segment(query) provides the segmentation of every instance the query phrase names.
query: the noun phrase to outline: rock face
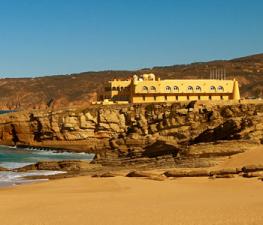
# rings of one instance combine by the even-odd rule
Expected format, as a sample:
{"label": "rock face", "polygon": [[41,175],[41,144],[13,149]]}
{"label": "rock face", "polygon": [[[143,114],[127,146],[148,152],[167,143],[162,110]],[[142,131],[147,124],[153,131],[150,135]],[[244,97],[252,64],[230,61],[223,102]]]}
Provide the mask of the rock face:
{"label": "rock face", "polygon": [[89,162],[74,160],[64,160],[62,161],[46,161],[38,162],[34,164],[32,164],[16,169],[15,169],[12,171],[19,172],[23,172],[35,170],[47,170],[64,171],[68,171],[73,172],[82,171],[86,169],[91,169],[93,166]]}
{"label": "rock face", "polygon": [[190,104],[185,103],[167,104],[99,106],[90,107],[83,110],[36,111],[11,113],[0,116],[0,144],[12,145],[48,147],[95,153],[95,162],[120,165],[143,163],[170,165],[179,165],[181,161],[185,165],[192,166],[200,165],[207,166],[211,161],[206,158],[224,157],[244,151],[251,145],[259,145],[263,143],[263,101],[256,104],[239,104],[235,103],[226,105],[206,105],[201,102],[194,102]]}
{"label": "rock face", "polygon": [[3,167],[0,167],[0,172],[4,171],[8,171],[8,169]]}

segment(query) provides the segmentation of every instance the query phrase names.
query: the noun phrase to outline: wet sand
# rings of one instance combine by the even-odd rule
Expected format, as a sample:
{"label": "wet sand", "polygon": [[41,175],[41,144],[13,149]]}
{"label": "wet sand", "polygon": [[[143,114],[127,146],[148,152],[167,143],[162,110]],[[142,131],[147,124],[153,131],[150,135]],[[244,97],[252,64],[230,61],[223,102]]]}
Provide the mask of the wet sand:
{"label": "wet sand", "polygon": [[47,182],[0,189],[0,223],[5,225],[123,225],[206,225],[263,225],[263,182],[255,178],[251,179],[240,178],[211,180],[207,178],[184,178],[171,180],[159,181],[148,180],[140,178],[128,178],[124,177],[104,178],[77,177],[60,180],[56,180]]}

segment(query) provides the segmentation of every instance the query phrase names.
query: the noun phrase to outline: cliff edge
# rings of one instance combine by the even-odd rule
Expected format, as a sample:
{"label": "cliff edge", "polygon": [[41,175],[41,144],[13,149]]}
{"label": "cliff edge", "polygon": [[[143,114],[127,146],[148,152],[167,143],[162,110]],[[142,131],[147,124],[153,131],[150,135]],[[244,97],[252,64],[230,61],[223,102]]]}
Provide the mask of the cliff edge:
{"label": "cliff edge", "polygon": [[46,111],[27,111],[10,113],[0,116],[0,145],[13,145],[43,147],[55,148],[61,150],[95,153],[94,162],[104,164],[119,165],[142,164],[187,166],[191,167],[202,166],[209,166],[224,158],[237,153],[243,152],[254,146],[260,146],[263,142],[263,102],[238,103],[230,102],[226,105],[197,102],[186,103],[162,104],[135,105],[93,106],[81,110],[77,109]]}

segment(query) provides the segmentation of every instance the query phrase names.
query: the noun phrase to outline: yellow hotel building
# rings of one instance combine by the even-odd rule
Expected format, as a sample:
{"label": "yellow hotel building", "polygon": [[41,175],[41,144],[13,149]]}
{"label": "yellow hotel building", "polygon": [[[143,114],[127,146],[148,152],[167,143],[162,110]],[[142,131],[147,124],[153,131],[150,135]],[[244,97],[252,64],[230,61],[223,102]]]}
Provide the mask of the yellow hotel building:
{"label": "yellow hotel building", "polygon": [[239,100],[240,96],[238,82],[235,80],[214,79],[204,79],[166,80],[156,79],[155,74],[144,74],[140,76],[134,75],[132,79],[124,80],[116,80],[108,81],[104,89],[103,97],[104,102],[127,103],[141,103],[164,102],[189,101],[196,100]]}

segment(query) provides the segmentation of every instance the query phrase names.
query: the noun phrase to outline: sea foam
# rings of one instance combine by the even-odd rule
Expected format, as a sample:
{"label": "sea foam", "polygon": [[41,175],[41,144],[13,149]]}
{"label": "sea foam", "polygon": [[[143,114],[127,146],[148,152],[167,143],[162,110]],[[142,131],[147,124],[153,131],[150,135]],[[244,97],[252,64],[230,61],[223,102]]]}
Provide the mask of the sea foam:
{"label": "sea foam", "polygon": [[29,183],[46,180],[49,180],[47,179],[43,179],[31,180],[23,179],[28,176],[49,175],[53,175],[57,174],[66,173],[63,171],[38,171],[20,172],[19,173],[15,172],[7,171],[3,171],[5,172],[0,172],[0,187],[7,186],[12,186],[20,184]]}

